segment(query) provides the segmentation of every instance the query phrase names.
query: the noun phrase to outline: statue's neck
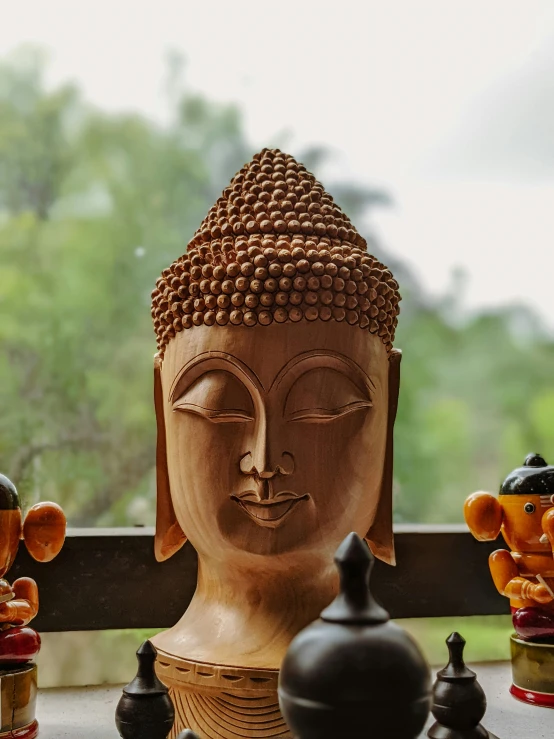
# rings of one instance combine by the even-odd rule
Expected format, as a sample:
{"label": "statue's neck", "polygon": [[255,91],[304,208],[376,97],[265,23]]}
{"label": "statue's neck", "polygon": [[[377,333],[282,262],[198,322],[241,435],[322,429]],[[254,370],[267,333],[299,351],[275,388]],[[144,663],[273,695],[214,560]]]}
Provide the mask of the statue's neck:
{"label": "statue's neck", "polygon": [[338,589],[336,570],[329,562],[316,557],[294,558],[290,562],[273,560],[264,567],[264,560],[254,557],[252,565],[218,561],[200,556],[197,589],[187,610],[176,626],[155,639],[156,646],[175,656],[197,661],[241,667],[278,669],[292,638],[309,623],[318,617],[321,610],[331,602]]}

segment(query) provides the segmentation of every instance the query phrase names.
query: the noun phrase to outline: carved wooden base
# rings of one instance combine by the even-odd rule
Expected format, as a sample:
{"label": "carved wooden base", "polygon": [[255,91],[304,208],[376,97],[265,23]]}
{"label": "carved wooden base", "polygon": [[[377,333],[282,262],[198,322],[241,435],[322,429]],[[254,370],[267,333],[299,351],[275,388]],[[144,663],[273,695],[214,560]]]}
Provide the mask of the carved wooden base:
{"label": "carved wooden base", "polygon": [[279,709],[277,693],[278,671],[249,669],[200,663],[176,658],[159,650],[156,666],[157,674],[168,687],[175,709],[175,723],[169,738],[174,739],[185,728],[192,729],[205,739],[293,739]]}
{"label": "carved wooden base", "polygon": [[34,739],[38,734],[38,724],[35,718],[35,713],[37,689],[37,667],[33,662],[18,668],[0,670],[0,739]]}
{"label": "carved wooden base", "polygon": [[524,702],[545,707],[554,708],[554,644],[525,641],[512,634],[511,639],[512,671],[513,681],[510,691],[513,696]]}

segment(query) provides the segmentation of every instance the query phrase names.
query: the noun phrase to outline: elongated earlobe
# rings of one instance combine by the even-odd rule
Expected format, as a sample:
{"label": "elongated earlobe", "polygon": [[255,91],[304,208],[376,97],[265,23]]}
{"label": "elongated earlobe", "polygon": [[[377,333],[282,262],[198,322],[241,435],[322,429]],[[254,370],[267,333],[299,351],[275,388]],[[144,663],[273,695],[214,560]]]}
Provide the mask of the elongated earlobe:
{"label": "elongated earlobe", "polygon": [[154,397],[157,427],[156,468],[157,494],[156,525],[154,549],[156,561],[164,561],[170,557],[183,546],[187,540],[176,517],[171,497],[167,460],[166,437],[161,376],[161,360],[157,355],[154,360]]}
{"label": "elongated earlobe", "polygon": [[380,498],[375,518],[373,523],[365,538],[371,550],[376,557],[392,565],[396,564],[394,547],[392,494],[393,490],[393,440],[394,424],[397,412],[400,376],[401,351],[393,349],[390,354],[389,359],[388,402],[388,415],[385,457]]}

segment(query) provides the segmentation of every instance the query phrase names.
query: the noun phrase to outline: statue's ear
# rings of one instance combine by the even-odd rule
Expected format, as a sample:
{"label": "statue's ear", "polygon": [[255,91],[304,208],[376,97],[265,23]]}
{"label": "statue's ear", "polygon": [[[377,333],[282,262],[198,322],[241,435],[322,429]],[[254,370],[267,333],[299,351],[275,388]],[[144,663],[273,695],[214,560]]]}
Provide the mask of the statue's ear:
{"label": "statue's ear", "polygon": [[470,531],[475,538],[480,541],[494,541],[499,535],[503,519],[503,511],[500,501],[494,496],[486,492],[475,492],[466,499],[464,506],[464,517]]}
{"label": "statue's ear", "polygon": [[157,355],[154,360],[154,397],[157,427],[156,468],[157,495],[156,526],[154,547],[156,560],[163,561],[170,557],[183,546],[187,539],[178,522],[175,513],[171,497],[167,460],[166,437],[163,395],[161,377],[161,358]]}
{"label": "statue's ear", "polygon": [[394,547],[393,524],[393,440],[394,424],[397,412],[400,376],[401,351],[393,349],[389,356],[388,399],[388,413],[385,456],[381,492],[375,519],[365,538],[371,550],[376,557],[392,565],[396,564]]}

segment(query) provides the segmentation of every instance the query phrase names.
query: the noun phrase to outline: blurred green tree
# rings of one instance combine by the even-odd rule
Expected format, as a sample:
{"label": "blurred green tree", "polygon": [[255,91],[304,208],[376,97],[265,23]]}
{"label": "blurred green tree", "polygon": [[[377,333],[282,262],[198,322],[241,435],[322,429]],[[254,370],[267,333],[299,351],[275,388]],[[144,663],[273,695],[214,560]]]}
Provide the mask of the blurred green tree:
{"label": "blurred green tree", "polygon": [[[62,503],[73,525],[153,523],[155,428],[151,397],[151,361],[155,346],[149,311],[150,292],[158,275],[179,253],[229,178],[252,154],[236,107],[217,105],[189,91],[182,79],[183,60],[174,55],[168,66],[167,92],[171,115],[164,127],[138,114],[106,114],[88,107],[73,86],[48,91],[43,82],[44,57],[38,52],[27,52],[0,65],[0,467],[19,487],[27,503],[47,497]],[[459,521],[465,496],[478,487],[493,488],[531,449],[549,454],[554,442],[550,420],[554,406],[554,345],[536,317],[521,305],[464,318],[458,304],[459,280],[442,300],[430,300],[405,265],[388,257],[372,232],[366,233],[372,249],[394,270],[404,296],[396,345],[404,350],[400,404],[396,429],[395,506],[397,521]],[[329,189],[355,222],[390,201],[382,190],[330,182]],[[299,158],[316,171],[324,167],[330,153],[319,147],[304,151]]]}

